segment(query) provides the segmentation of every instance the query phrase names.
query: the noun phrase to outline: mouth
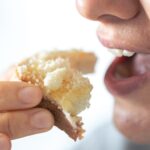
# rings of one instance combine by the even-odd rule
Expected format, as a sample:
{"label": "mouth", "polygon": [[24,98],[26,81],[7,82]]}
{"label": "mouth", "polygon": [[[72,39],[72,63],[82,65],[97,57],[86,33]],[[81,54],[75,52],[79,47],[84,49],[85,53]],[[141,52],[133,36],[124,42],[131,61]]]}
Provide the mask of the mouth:
{"label": "mouth", "polygon": [[108,69],[106,73],[105,78],[104,80],[107,88],[113,95],[113,96],[117,97],[129,95],[129,94],[134,92],[144,87],[146,83],[148,83],[150,80],[150,54],[146,54],[131,52],[131,51],[115,49],[111,49],[110,51],[117,56]]}
{"label": "mouth", "polygon": [[146,35],[142,37],[141,30],[142,29],[138,30],[136,27],[132,29],[130,25],[125,27],[122,23],[121,25],[113,23],[109,22],[111,23],[104,24],[106,23],[101,23],[100,26],[97,31],[97,35],[100,42],[104,47],[108,48],[111,53],[115,54],[116,57],[109,67],[105,75],[104,81],[107,88],[110,92],[115,98],[132,99],[141,99],[146,98],[145,94],[149,95],[148,91],[150,90],[150,59],[149,40],[148,42],[149,37]]}

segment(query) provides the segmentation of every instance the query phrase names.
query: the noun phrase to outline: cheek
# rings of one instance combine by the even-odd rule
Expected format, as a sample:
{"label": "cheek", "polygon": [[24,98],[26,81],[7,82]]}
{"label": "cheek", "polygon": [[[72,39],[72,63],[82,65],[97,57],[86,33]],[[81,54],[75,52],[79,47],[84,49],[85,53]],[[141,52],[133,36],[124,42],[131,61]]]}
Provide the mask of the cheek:
{"label": "cheek", "polygon": [[129,104],[125,106],[126,105],[121,106],[123,105],[116,103],[114,110],[114,122],[116,126],[126,137],[135,142],[142,143],[150,143],[150,111],[150,107],[149,110],[146,110],[142,108],[135,106],[129,105]]}

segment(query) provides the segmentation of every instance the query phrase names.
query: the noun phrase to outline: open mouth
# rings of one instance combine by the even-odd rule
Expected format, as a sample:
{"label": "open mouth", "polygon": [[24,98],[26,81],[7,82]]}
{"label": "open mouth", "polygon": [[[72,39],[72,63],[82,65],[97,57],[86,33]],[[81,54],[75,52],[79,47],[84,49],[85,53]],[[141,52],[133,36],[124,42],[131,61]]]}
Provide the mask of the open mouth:
{"label": "open mouth", "polygon": [[[143,88],[144,85],[149,81],[150,81],[150,54],[135,53],[127,51],[112,50],[115,55],[118,56],[112,63],[108,69],[105,76],[105,83],[109,91],[115,96],[122,96],[130,93],[138,89]],[[130,56],[131,57],[126,57],[126,56]]]}

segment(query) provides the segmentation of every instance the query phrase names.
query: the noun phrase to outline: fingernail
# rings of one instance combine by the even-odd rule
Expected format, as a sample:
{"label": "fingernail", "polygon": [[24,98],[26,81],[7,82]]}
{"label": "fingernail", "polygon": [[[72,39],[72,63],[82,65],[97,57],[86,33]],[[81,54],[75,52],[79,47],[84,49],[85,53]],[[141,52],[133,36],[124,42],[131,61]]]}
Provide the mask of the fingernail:
{"label": "fingernail", "polygon": [[2,136],[0,136],[0,150],[8,150],[9,148],[9,143],[5,140],[7,139]]}
{"label": "fingernail", "polygon": [[40,102],[40,101],[42,97],[42,95],[40,89],[36,87],[26,87],[24,88],[19,91],[19,95],[18,95],[20,100],[25,103],[33,103],[33,101],[36,102]]}
{"label": "fingernail", "polygon": [[51,114],[49,112],[45,111],[39,111],[35,113],[34,113],[31,119],[31,124],[34,128],[41,129],[46,129],[51,127],[53,123],[53,121],[51,117]]}

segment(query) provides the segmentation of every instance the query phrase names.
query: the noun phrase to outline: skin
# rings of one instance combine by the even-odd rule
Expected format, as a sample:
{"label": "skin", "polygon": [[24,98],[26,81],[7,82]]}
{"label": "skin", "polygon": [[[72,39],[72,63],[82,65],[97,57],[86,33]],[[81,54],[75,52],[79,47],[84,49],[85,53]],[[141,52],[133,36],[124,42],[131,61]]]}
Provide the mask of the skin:
{"label": "skin", "polygon": [[[116,48],[127,47],[130,49],[136,49],[136,52],[150,53],[150,41],[149,43],[150,35],[150,1],[148,0],[82,0],[77,0],[77,7],[80,13],[85,17],[89,19],[99,21],[100,25],[97,31],[98,37],[106,39],[112,43],[108,46],[115,47],[115,43],[120,43],[120,45]],[[32,87],[24,83],[13,82],[9,81],[10,77],[10,71],[1,76],[0,87],[0,130],[0,150],[11,150],[11,144],[10,140],[22,137],[29,135],[46,131],[52,128],[54,121],[53,116],[46,110],[38,108],[33,108],[41,101],[42,95],[41,91],[36,87]],[[150,143],[150,129],[149,131],[150,123],[150,114],[149,91],[150,91],[149,82],[137,90],[127,96],[118,96],[114,95],[116,100],[114,108],[114,121],[119,130],[125,135],[132,140],[143,143]],[[21,90],[26,88],[26,94],[22,94]]]}
{"label": "skin", "polygon": [[[149,54],[150,52],[150,4],[150,0],[113,0],[115,1],[109,0],[77,0],[77,7],[81,15],[89,19],[98,21],[100,25],[97,31],[98,38],[100,39],[102,38],[107,40],[109,42],[105,45],[109,47],[123,48],[127,48],[135,51],[138,53],[142,53]],[[150,104],[149,100],[150,83],[148,82],[136,89],[131,93],[127,95],[113,95],[115,98],[114,114],[113,116],[116,126],[125,136],[134,141],[140,143],[150,143]]]}
{"label": "skin", "polygon": [[0,78],[0,131],[0,149],[3,150],[10,150],[11,148],[11,140],[19,138],[38,133],[44,132],[51,129],[54,123],[54,120],[52,114],[48,111],[44,109],[38,108],[33,108],[38,104],[39,104],[42,98],[42,94],[39,88],[20,82],[13,82],[9,81],[12,74],[13,68],[13,67],[3,75]]}

